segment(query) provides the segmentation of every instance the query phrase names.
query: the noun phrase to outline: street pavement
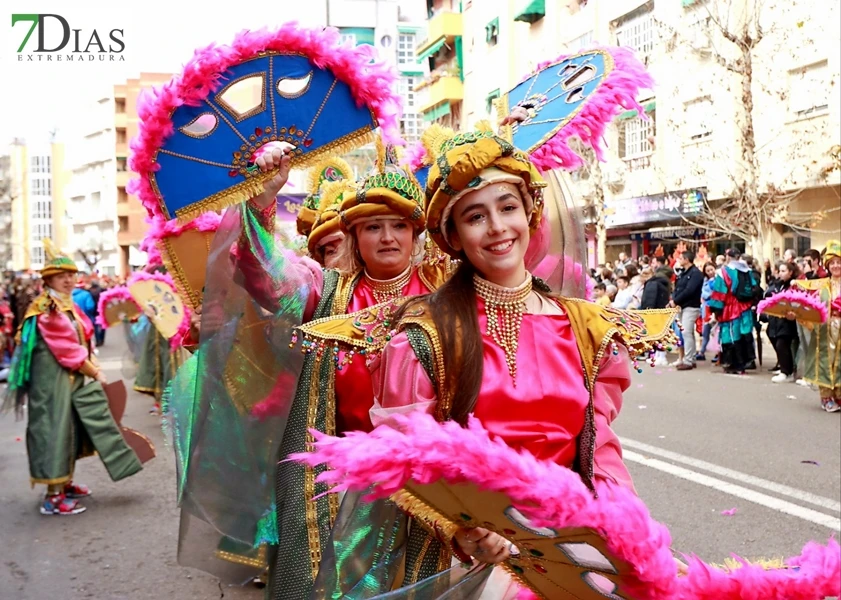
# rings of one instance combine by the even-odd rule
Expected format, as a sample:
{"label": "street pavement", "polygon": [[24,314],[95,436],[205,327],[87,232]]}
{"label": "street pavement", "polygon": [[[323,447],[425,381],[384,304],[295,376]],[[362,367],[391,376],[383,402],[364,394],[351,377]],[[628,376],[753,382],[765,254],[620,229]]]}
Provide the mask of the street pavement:
{"label": "street pavement", "polygon": [[[791,556],[810,540],[823,542],[841,530],[841,414],[820,411],[817,392],[792,384],[772,384],[766,371],[755,371],[746,376],[724,375],[705,362],[698,369],[685,372],[645,366],[642,374],[635,374],[615,428],[623,442],[626,460],[638,491],[656,519],[669,526],[674,550],[696,554],[708,562],[721,562],[733,553],[749,558]],[[86,459],[77,466],[77,480],[91,486],[95,494],[85,502],[89,510],[75,517],[43,517],[37,512],[44,486],[29,489],[25,444],[25,422],[16,422],[10,414],[0,420],[0,504],[4,512],[0,520],[0,600],[41,600],[45,598],[114,600],[191,599],[261,600],[263,593],[255,588],[224,588],[209,574],[177,565],[178,512],[175,503],[175,469],[172,451],[165,443],[158,417],[148,414],[152,399],[132,392],[123,422],[152,438],[159,454],[140,474],[113,484],[96,458]],[[126,348],[119,331],[111,331],[100,356],[110,381],[121,377],[120,364]]]}

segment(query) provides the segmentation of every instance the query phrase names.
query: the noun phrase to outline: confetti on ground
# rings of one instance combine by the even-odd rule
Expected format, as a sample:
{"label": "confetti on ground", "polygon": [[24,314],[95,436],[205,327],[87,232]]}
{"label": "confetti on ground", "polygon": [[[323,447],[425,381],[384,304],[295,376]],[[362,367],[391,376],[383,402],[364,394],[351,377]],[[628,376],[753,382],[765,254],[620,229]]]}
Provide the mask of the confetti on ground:
{"label": "confetti on ground", "polygon": [[659,375],[663,373],[663,371],[658,369],[658,370],[655,371],[655,374]]}
{"label": "confetti on ground", "polygon": [[638,407],[640,410],[647,409],[647,405],[639,405]]}
{"label": "confetti on ground", "polygon": [[641,383],[636,386],[639,388],[643,388],[644,386],[645,385]]}
{"label": "confetti on ground", "polygon": [[21,437],[17,437],[16,436],[15,441],[18,442],[22,441],[22,438]]}
{"label": "confetti on ground", "polygon": [[817,461],[811,460],[801,460],[803,461],[799,461],[803,464],[809,464],[817,466],[821,466],[820,465]]}
{"label": "confetti on ground", "polygon": [[796,400],[796,396],[790,395],[789,396],[788,394],[787,399],[793,400]]}
{"label": "confetti on ground", "polygon": [[659,439],[665,439],[666,437],[665,435],[661,435],[657,437],[659,437]]}
{"label": "confetti on ground", "polygon": [[738,509],[737,508],[733,508],[731,509],[725,510],[721,512],[721,515],[726,516],[732,516],[736,514]]}

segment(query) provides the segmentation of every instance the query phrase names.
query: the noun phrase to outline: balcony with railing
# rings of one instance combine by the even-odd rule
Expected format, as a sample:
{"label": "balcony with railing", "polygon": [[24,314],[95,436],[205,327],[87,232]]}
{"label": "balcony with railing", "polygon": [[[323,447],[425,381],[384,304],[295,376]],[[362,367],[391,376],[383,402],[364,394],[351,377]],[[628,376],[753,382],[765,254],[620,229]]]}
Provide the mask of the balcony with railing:
{"label": "balcony with railing", "polygon": [[420,99],[420,113],[425,114],[439,106],[445,104],[449,105],[461,102],[464,96],[464,87],[460,77],[448,73],[444,73],[433,80],[430,84],[423,86],[424,92]]}
{"label": "balcony with railing", "polygon": [[451,12],[440,12],[429,19],[427,27],[427,37],[419,43],[416,50],[416,54],[420,60],[436,52],[445,42],[454,40],[457,37],[461,37],[463,33],[463,27],[462,14]]}

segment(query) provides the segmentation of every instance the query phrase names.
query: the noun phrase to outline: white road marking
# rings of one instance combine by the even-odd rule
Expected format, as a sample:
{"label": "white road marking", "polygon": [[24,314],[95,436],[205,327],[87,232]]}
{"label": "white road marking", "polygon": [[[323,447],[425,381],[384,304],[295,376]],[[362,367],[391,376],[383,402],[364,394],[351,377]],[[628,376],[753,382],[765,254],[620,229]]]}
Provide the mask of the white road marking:
{"label": "white road marking", "polygon": [[807,508],[728,482],[653,458],[649,458],[630,450],[625,450],[623,455],[626,460],[644,465],[678,477],[734,496],[813,523],[841,532],[841,519]]}
{"label": "white road marking", "polygon": [[841,502],[804,491],[707,462],[644,443],[625,438],[619,438],[623,448],[630,448],[665,459],[709,472],[719,476],[731,478],[741,483],[751,485],[768,491],[837,512],[841,512]]}

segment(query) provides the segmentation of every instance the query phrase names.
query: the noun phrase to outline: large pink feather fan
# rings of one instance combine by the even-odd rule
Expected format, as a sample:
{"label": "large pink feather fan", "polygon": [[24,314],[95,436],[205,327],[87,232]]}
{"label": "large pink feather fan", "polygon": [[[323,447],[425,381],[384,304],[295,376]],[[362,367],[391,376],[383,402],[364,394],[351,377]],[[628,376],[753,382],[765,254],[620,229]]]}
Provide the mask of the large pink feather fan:
{"label": "large pink feather fan", "polygon": [[[129,276],[126,284],[129,288],[134,282],[152,280],[157,281],[167,286],[174,295],[178,295],[177,288],[171,276],[167,273],[163,273],[159,272],[151,273],[143,271],[136,271]],[[184,314],[179,326],[177,333],[169,340],[171,348],[174,350],[182,346],[184,339],[189,335],[191,320],[191,310],[187,304],[183,302]]]}
{"label": "large pink feather fan", "polygon": [[342,45],[340,31],[333,27],[304,27],[295,22],[288,22],[273,30],[244,31],[238,34],[230,45],[212,44],[195,52],[193,58],[185,65],[181,74],[162,86],[144,90],[138,100],[137,111],[143,125],[137,138],[132,140],[129,168],[140,176],[129,181],[126,191],[138,196],[150,216],[164,216],[150,176],[160,168],[154,157],[165,140],[175,132],[170,116],[175,108],[183,104],[197,105],[222,85],[223,73],[232,66],[266,51],[303,53],[318,67],[331,69],[338,79],[348,84],[358,105],[368,104],[377,120],[385,142],[397,145],[404,144],[399,132],[402,102],[400,96],[394,92],[397,74],[393,66],[373,54],[370,47]]}
{"label": "large pink feather fan", "polygon": [[816,315],[820,323],[825,323],[828,317],[828,307],[817,294],[805,290],[794,288],[787,289],[761,301],[756,307],[759,314],[765,313],[780,317],[790,310],[802,315]]}
{"label": "large pink feather fan", "polygon": [[109,326],[105,319],[106,309],[111,304],[119,302],[130,302],[135,304],[141,310],[125,285],[116,287],[102,291],[99,297],[98,306],[98,313],[96,319],[96,323],[106,330]]}
{"label": "large pink feather fan", "polygon": [[369,433],[348,432],[342,437],[330,437],[313,430],[314,452],[294,455],[290,459],[312,466],[327,464],[331,469],[319,475],[319,480],[333,486],[332,492],[374,489],[366,499],[389,497],[410,481],[426,485],[442,480],[455,484],[472,483],[485,490],[504,493],[511,499],[512,504],[537,526],[558,529],[585,527],[603,533],[609,552],[633,567],[620,586],[626,597],[642,600],[742,600],[766,598],[816,600],[841,594],[841,546],[832,538],[825,546],[810,541],[799,556],[787,559],[784,569],[769,569],[737,559],[741,566],[732,570],[713,567],[694,556],[687,556],[688,574],[679,577],[670,546],[671,540],[668,529],[653,519],[643,501],[630,490],[606,481],[596,481],[596,499],[574,471],[547,461],[538,461],[530,453],[514,451],[499,439],[493,439],[476,418],[471,418],[466,429],[453,422],[438,423],[432,416],[417,412],[395,417],[394,427],[381,425]]}
{"label": "large pink feather fan", "polygon": [[[619,47],[594,48],[608,53],[613,57],[614,68],[576,114],[549,140],[533,151],[530,155],[532,161],[541,172],[558,168],[573,170],[583,165],[583,160],[569,145],[570,138],[576,138],[593,149],[598,160],[604,160],[603,140],[606,128],[620,112],[635,109],[645,119],[644,109],[636,99],[641,89],[654,87],[654,80],[643,65],[630,49]],[[564,54],[553,60],[540,63],[533,72],[523,78],[523,82],[548,66],[562,61],[572,55]]]}

